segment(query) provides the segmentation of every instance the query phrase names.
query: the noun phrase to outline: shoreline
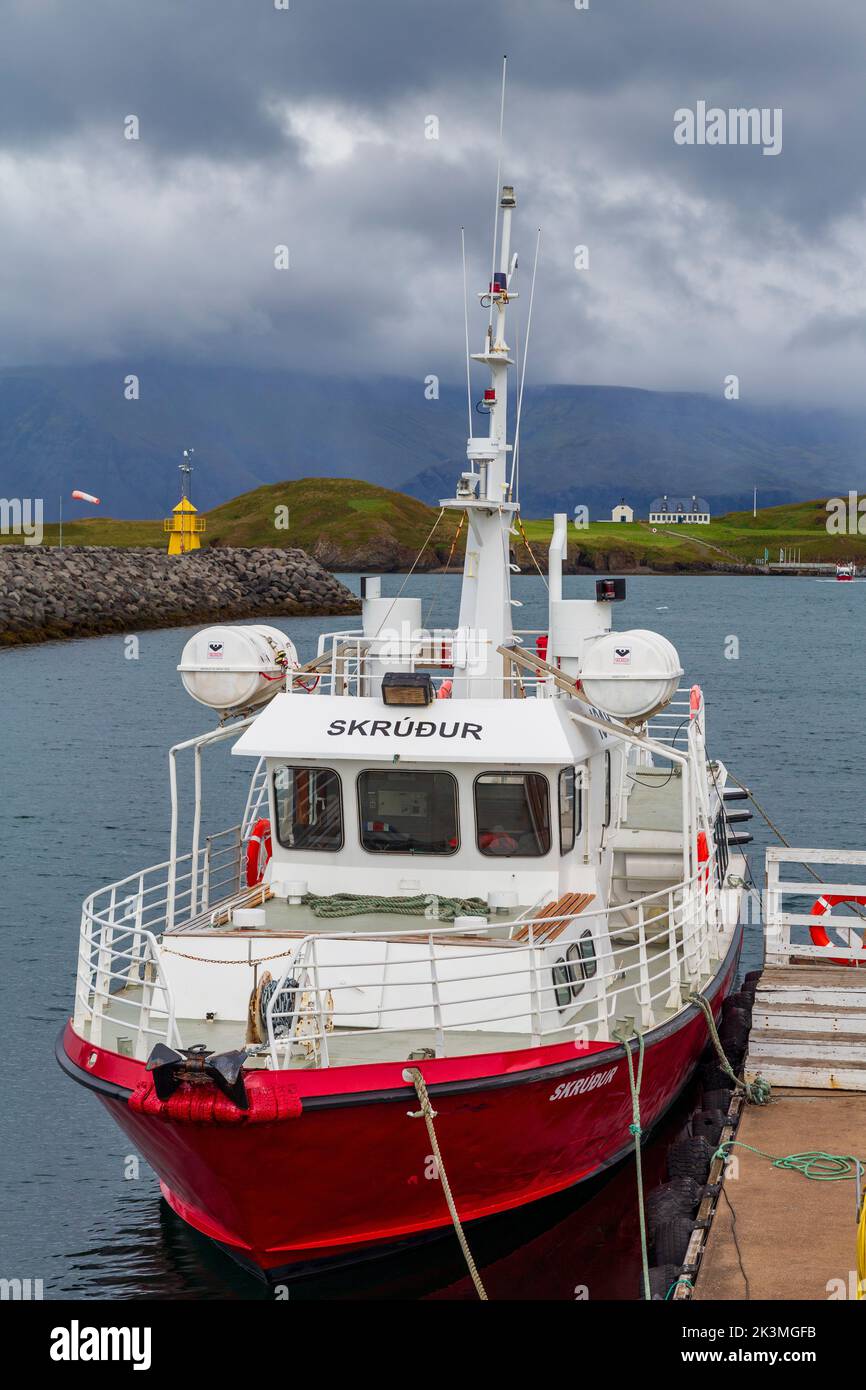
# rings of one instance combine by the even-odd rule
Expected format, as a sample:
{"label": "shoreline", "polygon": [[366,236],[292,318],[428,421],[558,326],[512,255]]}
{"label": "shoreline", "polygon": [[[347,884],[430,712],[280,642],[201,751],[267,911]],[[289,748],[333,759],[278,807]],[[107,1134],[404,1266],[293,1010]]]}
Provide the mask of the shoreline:
{"label": "shoreline", "polygon": [[[360,613],[360,601],[336,576],[351,573],[409,576],[411,569],[359,563],[352,570],[344,564],[325,566],[302,549],[212,547],[177,558],[150,547],[48,547],[5,545],[0,546],[0,651],[49,642],[220,623],[283,617],[352,616]],[[564,566],[565,576],[606,577],[784,577],[778,571],[728,562],[706,565],[675,563],[668,566],[586,565],[573,560]],[[417,566],[414,573],[459,578],[458,567]],[[538,576],[537,567],[521,563],[520,576]],[[789,577],[815,578],[814,572],[791,570]]]}
{"label": "shoreline", "polygon": [[222,548],[175,557],[147,548],[71,547],[46,549],[21,545],[0,547],[0,650],[52,641],[269,617],[348,616],[360,612],[359,600],[340,581],[302,550]]}

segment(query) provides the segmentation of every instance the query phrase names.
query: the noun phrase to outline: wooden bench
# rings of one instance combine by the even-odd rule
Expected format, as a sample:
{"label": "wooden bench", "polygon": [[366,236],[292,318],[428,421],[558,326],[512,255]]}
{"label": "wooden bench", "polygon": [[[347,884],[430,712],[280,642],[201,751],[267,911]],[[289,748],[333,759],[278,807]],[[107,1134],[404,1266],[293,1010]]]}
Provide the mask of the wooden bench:
{"label": "wooden bench", "polygon": [[[596,895],[589,893],[567,893],[553,903],[547,905],[535,914],[533,921],[533,944],[548,944],[556,940],[565,929],[570,919],[584,911],[587,906],[594,901]],[[512,941],[526,943],[530,938],[530,924],[526,923],[517,927],[511,936]]]}

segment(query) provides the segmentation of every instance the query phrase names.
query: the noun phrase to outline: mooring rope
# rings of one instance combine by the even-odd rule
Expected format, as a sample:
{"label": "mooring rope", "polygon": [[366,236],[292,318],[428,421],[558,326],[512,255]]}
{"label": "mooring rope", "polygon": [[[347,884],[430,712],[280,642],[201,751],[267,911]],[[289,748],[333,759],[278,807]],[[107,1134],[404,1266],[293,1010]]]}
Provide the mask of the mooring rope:
{"label": "mooring rope", "polygon": [[736,1075],[728,1060],[721,1043],[711,1008],[704,996],[697,992],[692,992],[688,997],[689,1002],[697,1004],[702,1010],[706,1018],[710,1038],[722,1067],[734,1084],[735,1088],[743,1092],[746,1100],[750,1103],[761,1105],[767,1105],[771,1098],[771,1086],[761,1075],[757,1076],[753,1082],[744,1081]]}
{"label": "mooring rope", "polygon": [[743,1148],[770,1161],[773,1167],[783,1170],[798,1172],[807,1179],[815,1181],[836,1181],[856,1179],[858,1170],[863,1168],[865,1162],[851,1155],[838,1155],[820,1151],[810,1151],[776,1157],[741,1141],[731,1139],[721,1144],[712,1157],[727,1158],[726,1150],[734,1146]]}
{"label": "mooring rope", "polygon": [[452,1221],[471,1278],[480,1300],[489,1302],[488,1297],[467,1241],[456,1207],[439,1145],[434,1122],[437,1113],[433,1110],[423,1076],[418,1068],[408,1068],[403,1073],[405,1079],[412,1081],[421,1107],[419,1112],[408,1112],[411,1118],[424,1118],[437,1169]]}
{"label": "mooring rope", "polygon": [[693,1281],[689,1276],[682,1275],[672,1282],[665,1295],[665,1301],[671,1300],[672,1295],[679,1285],[684,1285],[693,1290],[695,1286]]}
{"label": "mooring rope", "polygon": [[649,1272],[648,1245],[644,1203],[642,1172],[641,1145],[642,1129],[640,1111],[640,1094],[644,1061],[644,1038],[642,1033],[635,1029],[638,1041],[639,1056],[636,1074],[634,1068],[630,1040],[631,1035],[623,1030],[614,1031],[612,1036],[623,1044],[627,1061],[629,1081],[632,1103],[632,1122],[629,1127],[630,1133],[634,1136],[635,1144],[636,1171],[643,1282],[645,1301],[651,1301],[651,1290]]}

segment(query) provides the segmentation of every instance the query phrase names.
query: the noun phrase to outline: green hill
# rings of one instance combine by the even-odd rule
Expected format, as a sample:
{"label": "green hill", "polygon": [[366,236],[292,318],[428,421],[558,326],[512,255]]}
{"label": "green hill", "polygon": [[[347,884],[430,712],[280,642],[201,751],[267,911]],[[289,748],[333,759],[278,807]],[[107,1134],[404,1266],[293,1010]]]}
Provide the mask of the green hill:
{"label": "green hill", "polygon": [[[448,562],[459,518],[448,511],[436,524],[438,510],[402,493],[357,480],[308,478],[258,487],[206,513],[205,546],[300,546],[332,569],[408,570],[427,541],[419,569],[437,568]],[[771,562],[779,559],[780,549],[795,549],[803,561],[855,560],[866,565],[866,536],[840,536],[828,534],[826,504],[820,499],[747,512],[731,512],[704,526],[651,527],[645,521],[623,524],[595,522],[584,528],[569,527],[569,563],[581,569],[678,571],[750,566],[762,562],[766,551]],[[64,544],[164,547],[167,541],[161,521],[130,521],[96,517],[64,524]],[[551,535],[551,519],[524,521],[525,535],[542,568]],[[520,534],[513,541],[515,558],[524,568],[533,569],[533,560]],[[45,527],[45,544],[57,545],[58,527]],[[465,537],[461,533],[454,554],[461,556]],[[0,540],[14,543],[18,538],[5,535]]]}

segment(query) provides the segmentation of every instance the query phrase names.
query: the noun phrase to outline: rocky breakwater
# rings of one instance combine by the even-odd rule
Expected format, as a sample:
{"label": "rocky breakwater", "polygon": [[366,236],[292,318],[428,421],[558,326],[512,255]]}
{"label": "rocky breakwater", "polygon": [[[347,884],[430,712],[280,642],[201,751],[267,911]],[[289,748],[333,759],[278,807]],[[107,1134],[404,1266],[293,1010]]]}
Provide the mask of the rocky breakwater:
{"label": "rocky breakwater", "polygon": [[0,646],[162,627],[280,616],[349,615],[360,611],[357,597],[307,553],[299,549],[247,549],[220,547],[175,558],[155,549],[70,546],[62,549],[23,545],[0,545]]}

